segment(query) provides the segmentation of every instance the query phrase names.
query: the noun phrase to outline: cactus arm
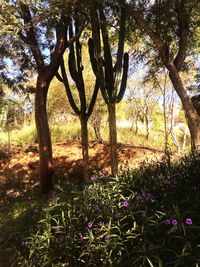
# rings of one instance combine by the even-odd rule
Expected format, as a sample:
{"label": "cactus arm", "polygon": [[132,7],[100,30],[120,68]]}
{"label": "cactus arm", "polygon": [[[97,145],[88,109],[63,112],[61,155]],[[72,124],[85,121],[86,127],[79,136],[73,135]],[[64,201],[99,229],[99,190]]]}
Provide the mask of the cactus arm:
{"label": "cactus arm", "polygon": [[93,40],[91,37],[88,41],[88,48],[90,59],[91,64],[93,72],[94,72],[95,76],[97,76],[97,64],[94,54],[94,45]]}
{"label": "cactus arm", "polygon": [[92,37],[94,41],[94,51],[97,64],[97,79],[99,80],[101,92],[104,99],[107,104],[108,102],[109,97],[106,90],[105,80],[105,77],[103,69],[103,62],[101,54],[101,47],[100,34],[99,19],[98,14],[96,10],[96,5],[93,1],[90,14],[92,30]]}
{"label": "cactus arm", "polygon": [[[85,90],[83,78],[82,73],[81,51],[81,46],[79,40],[77,40],[75,44],[76,45],[71,45],[69,55],[68,62],[70,74],[76,85],[77,90],[78,90],[81,108],[80,107],[81,112],[86,112],[86,105]],[[71,24],[70,27],[70,35],[73,35],[73,29]],[[78,27],[76,23],[75,28],[76,26],[76,32],[78,31]],[[76,56],[75,54],[76,52]]]}
{"label": "cactus arm", "polygon": [[70,49],[68,50],[70,50],[68,60],[69,71],[71,76],[75,83],[78,79],[78,74],[75,61],[74,45],[71,45]]}
{"label": "cactus arm", "polygon": [[59,73],[58,71],[56,74],[57,75],[55,75],[58,81],[63,82],[63,79]]}
{"label": "cactus arm", "polygon": [[119,86],[121,77],[122,63],[123,56],[124,52],[125,32],[125,26],[126,16],[125,11],[123,7],[121,7],[120,23],[119,38],[118,44],[117,57],[116,64],[114,68],[115,68],[115,79],[114,90],[114,94],[116,97],[118,90]]}
{"label": "cactus arm", "polygon": [[[86,113],[87,108],[86,106],[86,102],[85,87],[83,77],[83,68],[84,70],[82,63],[82,47],[78,39],[76,42],[76,64],[78,72],[77,74],[78,78],[78,80],[76,82],[77,88],[79,92],[79,96],[81,105],[81,111],[84,113]],[[78,22],[77,20],[75,23],[75,32],[77,33],[79,31],[79,27]]]}
{"label": "cactus arm", "polygon": [[124,56],[123,71],[121,84],[119,92],[116,98],[116,103],[119,103],[122,99],[124,95],[126,87],[127,80],[128,74],[129,61],[129,57],[128,53],[125,53]]}
{"label": "cactus arm", "polygon": [[65,87],[66,93],[68,97],[68,99],[72,108],[77,115],[80,115],[81,112],[79,111],[78,107],[77,107],[72,95],[69,85],[68,79],[66,74],[65,65],[64,67],[64,62],[62,59],[61,66],[62,79]]}
{"label": "cactus arm", "polygon": [[105,15],[103,11],[103,7],[101,5],[99,9],[100,19],[100,25],[102,36],[103,41],[104,53],[105,69],[106,87],[109,97],[112,97],[114,86],[113,67],[112,62],[112,58],[110,46],[109,42],[108,33],[106,26],[106,19]]}
{"label": "cactus arm", "polygon": [[99,88],[99,83],[97,79],[96,78],[95,87],[93,93],[88,109],[87,114],[88,119],[92,113],[96,100],[98,94]]}
{"label": "cactus arm", "polygon": [[92,113],[94,107],[94,103],[95,104],[99,89],[99,83],[97,79],[97,64],[94,54],[94,46],[92,38],[91,37],[88,41],[88,49],[90,57],[90,59],[93,71],[96,77],[95,87],[93,93],[92,97],[88,110],[87,114],[88,118],[89,118]]}
{"label": "cactus arm", "polygon": [[[76,84],[78,91],[80,86],[79,80],[77,67],[75,55],[75,51],[74,44],[72,44],[69,49],[70,52],[69,53],[68,61],[69,71],[72,78]],[[69,33],[70,39],[72,35],[73,37],[73,26],[71,23],[69,26]],[[77,41],[76,42],[77,44]]]}

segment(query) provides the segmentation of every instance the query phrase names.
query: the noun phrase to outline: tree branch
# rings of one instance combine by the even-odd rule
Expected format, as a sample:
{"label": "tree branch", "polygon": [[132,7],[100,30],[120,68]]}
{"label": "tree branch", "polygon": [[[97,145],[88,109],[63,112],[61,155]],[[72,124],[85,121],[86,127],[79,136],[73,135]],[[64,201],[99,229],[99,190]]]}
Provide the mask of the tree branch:
{"label": "tree branch", "polygon": [[186,52],[188,47],[189,26],[190,23],[189,18],[190,17],[186,9],[186,5],[187,1],[183,0],[177,4],[178,26],[179,28],[179,47],[177,55],[174,61],[174,64],[178,71],[179,71],[184,62],[186,56]]}
{"label": "tree branch", "polygon": [[154,43],[159,52],[159,53],[164,64],[168,64],[169,60],[169,48],[157,34],[149,25],[137,10],[135,10],[133,6],[129,5],[126,5],[127,12],[133,17],[136,23],[139,27],[141,29],[149,36]]}
{"label": "tree branch", "polygon": [[65,88],[70,104],[72,108],[77,115],[80,115],[81,113],[77,106],[76,105],[76,104],[73,98],[69,85],[68,79],[66,74],[65,65],[64,67],[64,62],[62,59],[60,66],[61,64],[61,67],[62,77]]}
{"label": "tree branch", "polygon": [[44,60],[41,52],[39,46],[37,39],[35,35],[34,28],[32,24],[31,23],[32,19],[31,14],[29,8],[26,4],[20,3],[21,8],[22,12],[22,16],[24,20],[25,25],[30,25],[26,31],[27,35],[28,36],[24,38],[24,36],[20,35],[20,36],[22,39],[24,41],[29,45],[36,63],[36,65],[38,72],[39,73],[43,71],[45,67]]}

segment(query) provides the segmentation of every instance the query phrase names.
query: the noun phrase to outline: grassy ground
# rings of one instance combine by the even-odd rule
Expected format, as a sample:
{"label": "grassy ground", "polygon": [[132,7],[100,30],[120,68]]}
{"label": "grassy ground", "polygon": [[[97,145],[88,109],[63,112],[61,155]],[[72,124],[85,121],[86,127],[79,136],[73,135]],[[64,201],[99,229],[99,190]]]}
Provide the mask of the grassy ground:
{"label": "grassy ground", "polygon": [[[140,129],[139,133],[136,135],[134,130],[129,127],[118,127],[118,142],[120,143],[129,144],[137,146],[149,147],[157,149],[163,149],[165,141],[164,138],[164,133],[162,130],[152,129],[150,132],[150,136],[148,141],[146,140],[144,127]],[[52,142],[60,142],[80,140],[81,136],[80,125],[77,121],[71,124],[55,125],[51,125],[51,130]],[[33,144],[37,139],[36,129],[34,125],[29,125],[31,126],[26,126],[21,128],[17,130],[10,131],[10,143],[16,145],[23,146],[29,144]],[[8,133],[0,131],[0,145],[8,145],[9,141],[8,140]],[[104,125],[101,130],[101,134],[104,141],[108,141],[108,126]],[[89,124],[89,138],[91,141],[95,139],[94,131]],[[169,142],[169,146],[174,153],[176,150],[170,135]],[[188,152],[190,148],[189,140],[187,140],[185,150],[185,152]]]}

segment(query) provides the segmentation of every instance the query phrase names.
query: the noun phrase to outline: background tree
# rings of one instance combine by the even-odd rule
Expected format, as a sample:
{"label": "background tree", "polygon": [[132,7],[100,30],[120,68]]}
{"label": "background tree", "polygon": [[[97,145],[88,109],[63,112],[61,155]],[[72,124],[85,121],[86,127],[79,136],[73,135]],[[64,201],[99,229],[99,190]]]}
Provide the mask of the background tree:
{"label": "background tree", "polygon": [[157,55],[163,64],[169,72],[170,79],[182,103],[191,136],[191,144],[193,150],[199,150],[200,144],[200,118],[194,107],[191,99],[185,87],[181,78],[180,71],[185,65],[185,60],[189,46],[192,42],[193,38],[192,33],[190,30],[191,28],[195,29],[196,15],[197,10],[199,10],[199,3],[196,1],[178,0],[180,1],[170,1],[167,0],[163,1],[148,1],[148,5],[145,1],[129,1],[126,6],[127,10],[139,29],[147,34],[153,42],[156,49]]}
{"label": "background tree", "polygon": [[129,108],[131,111],[131,116],[133,116],[131,119],[134,124],[135,122],[135,132],[137,135],[138,131],[138,123],[139,121],[144,123],[145,127],[145,133],[146,131],[145,137],[147,141],[149,141],[150,129],[150,124],[152,120],[152,116],[155,109],[157,107],[160,96],[159,95],[157,89],[152,82],[148,81],[142,81],[141,77],[141,81],[131,80],[130,84],[134,84],[134,87],[130,86],[128,87],[129,91],[128,96],[128,104]]}
{"label": "background tree", "polygon": [[95,105],[92,113],[90,117],[89,122],[91,125],[94,131],[96,139],[97,142],[102,143],[103,143],[103,139],[102,136],[101,131],[103,124],[103,120],[105,116],[106,112],[106,108],[105,103],[102,98],[101,96],[97,96],[96,104]]}
{"label": "background tree", "polygon": [[49,122],[53,124],[62,124],[63,122],[67,122],[73,115],[71,114],[70,105],[68,102],[65,90],[64,89],[62,84],[56,79],[54,79],[51,84],[49,89],[47,103],[47,107]]}

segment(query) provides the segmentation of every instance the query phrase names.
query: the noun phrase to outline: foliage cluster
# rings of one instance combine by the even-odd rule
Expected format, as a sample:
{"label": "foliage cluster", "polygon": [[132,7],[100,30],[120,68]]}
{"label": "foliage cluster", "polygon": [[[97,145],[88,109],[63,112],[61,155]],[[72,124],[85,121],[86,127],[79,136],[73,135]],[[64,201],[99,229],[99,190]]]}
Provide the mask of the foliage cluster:
{"label": "foliage cluster", "polygon": [[193,155],[182,159],[171,167],[164,161],[151,163],[145,162],[136,170],[129,169],[128,165],[123,168],[119,177],[114,178],[102,173],[93,175],[89,184],[85,185],[81,190],[79,185],[65,188],[59,187],[48,196],[41,196],[37,188],[31,194],[27,191],[17,199],[8,201],[6,207],[3,202],[0,209],[1,215],[0,266],[110,266],[199,266],[200,262],[200,249],[199,244],[200,234],[199,215],[200,204],[199,171],[200,173],[199,155]]}

